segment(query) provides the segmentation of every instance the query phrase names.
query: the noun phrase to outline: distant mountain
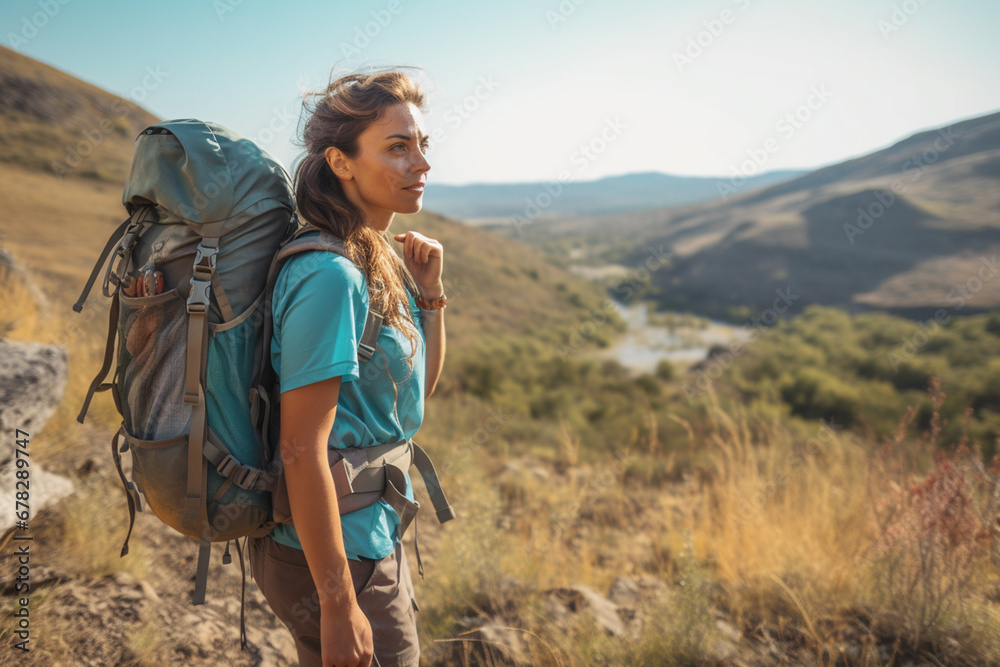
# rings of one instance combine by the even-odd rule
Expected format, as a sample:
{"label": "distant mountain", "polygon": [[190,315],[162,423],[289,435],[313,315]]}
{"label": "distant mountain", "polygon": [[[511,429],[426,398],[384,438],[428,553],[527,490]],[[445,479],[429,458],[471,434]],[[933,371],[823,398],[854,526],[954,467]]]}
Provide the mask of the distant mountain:
{"label": "distant mountain", "polygon": [[[458,186],[429,183],[424,202],[429,209],[473,223],[508,221],[515,216],[531,220],[572,216],[603,215],[704,201],[720,197],[720,184],[733,187],[728,178],[676,176],[657,172],[644,172],[608,177],[592,181],[532,182],[505,184],[477,184]],[[743,192],[788,180],[807,172],[800,170],[785,170],[750,177],[736,191]]]}
{"label": "distant mountain", "polygon": [[667,247],[674,253],[668,263],[655,271],[649,281],[663,306],[690,308],[706,313],[759,312],[773,305],[777,292],[790,289],[795,296],[789,314],[812,302],[852,310],[881,309],[907,316],[927,318],[941,308],[954,315],[1000,308],[1000,273],[994,256],[1000,253],[1000,112],[913,134],[886,149],[817,170],[779,184],[715,202],[534,225],[523,238],[556,247],[585,246],[575,254],[593,265],[613,260],[636,268],[649,258],[649,248]]}

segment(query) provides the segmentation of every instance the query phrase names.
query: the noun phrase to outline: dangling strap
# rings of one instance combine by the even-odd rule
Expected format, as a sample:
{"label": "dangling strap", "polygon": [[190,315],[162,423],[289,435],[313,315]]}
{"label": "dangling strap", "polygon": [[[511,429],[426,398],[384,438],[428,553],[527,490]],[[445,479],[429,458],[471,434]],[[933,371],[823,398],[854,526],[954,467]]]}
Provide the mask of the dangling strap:
{"label": "dangling strap", "polygon": [[112,447],[113,459],[127,496],[129,512],[129,527],[127,535],[119,557],[124,557],[128,552],[128,543],[134,526],[136,506],[135,500],[130,489],[122,468],[118,443],[124,431],[124,424],[115,434],[112,441]]}
{"label": "dangling strap", "polygon": [[118,327],[119,307],[119,291],[116,287],[113,297],[109,313],[109,327],[104,360],[101,368],[93,380],[90,386],[80,413],[77,418],[78,422],[83,423],[91,401],[95,392],[105,390],[112,385],[101,385],[110,370],[114,351]]}
{"label": "dangling strap", "polygon": [[441,486],[434,466],[428,454],[415,442],[411,440],[413,447],[413,461],[422,477],[440,523],[456,518],[456,513],[450,505]]}
{"label": "dangling strap", "polygon": [[195,588],[193,596],[193,604],[196,605],[204,604],[207,587],[207,580],[211,547],[211,542],[204,540],[199,540],[199,553],[196,574],[196,579]]}
{"label": "dangling strap", "polygon": [[401,537],[405,533],[409,525],[418,513],[420,507],[419,503],[408,499],[400,489],[406,489],[406,479],[404,471],[393,464],[387,464],[377,470],[383,473],[385,479],[382,499],[395,510],[399,518],[399,533]]}
{"label": "dangling strap", "polygon": [[116,245],[120,242],[122,237],[132,220],[131,216],[124,221],[119,226],[111,235],[105,247],[102,251],[82,292],[78,300],[73,307],[74,312],[81,312],[84,304],[96,280],[101,268]]}
{"label": "dangling strap", "polygon": [[[236,539],[235,542],[238,554],[240,560],[242,580],[241,587],[240,633],[241,643],[241,650],[248,650],[248,645],[245,621],[245,607],[246,569],[244,563],[243,549],[240,545],[239,539]],[[249,537],[244,537],[244,548],[246,542]]]}
{"label": "dangling strap", "polygon": [[402,553],[404,548],[401,541],[395,546],[399,550],[399,554],[397,554],[397,571],[396,578],[393,595],[395,596],[398,592],[399,587],[401,579],[402,571]]}
{"label": "dangling strap", "polygon": [[424,577],[424,572],[421,559],[419,552],[418,540],[417,521],[417,517],[415,516],[413,521],[414,531],[414,547],[417,560],[418,568],[418,572],[422,580]]}

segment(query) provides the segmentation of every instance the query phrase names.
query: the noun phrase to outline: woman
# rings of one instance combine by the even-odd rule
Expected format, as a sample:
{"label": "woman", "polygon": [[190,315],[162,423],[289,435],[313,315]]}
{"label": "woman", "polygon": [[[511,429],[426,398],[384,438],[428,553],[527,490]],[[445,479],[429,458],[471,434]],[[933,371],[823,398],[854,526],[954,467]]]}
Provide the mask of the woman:
{"label": "woman", "polygon": [[[355,447],[392,443],[412,437],[422,423],[424,399],[432,393],[442,369],[445,345],[442,299],[443,248],[439,242],[414,231],[392,235],[402,246],[402,263],[391,247],[387,232],[395,213],[419,212],[429,165],[424,155],[428,143],[422,120],[423,94],[405,73],[390,71],[366,75],[354,74],[337,78],[319,98],[303,132],[307,153],[295,171],[295,190],[300,219],[344,239],[351,260],[327,251],[307,251],[291,257],[278,275],[272,304],[274,333],[271,343],[272,362],[280,380],[281,451],[294,526],[279,525],[268,537],[252,540],[251,565],[254,577],[273,610],[293,633],[301,665],[368,666],[374,655],[379,665],[418,665],[419,654],[412,583],[397,530],[399,516],[385,501],[340,516],[326,447]],[[359,365],[356,353],[369,304],[378,307],[385,317],[373,358]],[[407,474],[405,496],[413,500],[412,484]],[[415,301],[406,284],[423,298]]]}

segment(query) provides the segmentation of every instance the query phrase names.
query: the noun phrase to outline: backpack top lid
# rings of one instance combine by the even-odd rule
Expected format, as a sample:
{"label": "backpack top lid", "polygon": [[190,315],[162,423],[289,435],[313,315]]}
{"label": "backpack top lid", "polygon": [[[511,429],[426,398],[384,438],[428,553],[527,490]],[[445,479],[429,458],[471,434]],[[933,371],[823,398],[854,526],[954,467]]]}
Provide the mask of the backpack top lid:
{"label": "backpack top lid", "polygon": [[265,200],[274,200],[273,205],[294,210],[294,195],[290,179],[284,167],[252,141],[217,124],[193,119],[177,119],[149,126],[137,136],[131,169],[125,185],[122,202],[130,214],[136,206],[157,205],[192,223],[204,224],[224,221]]}

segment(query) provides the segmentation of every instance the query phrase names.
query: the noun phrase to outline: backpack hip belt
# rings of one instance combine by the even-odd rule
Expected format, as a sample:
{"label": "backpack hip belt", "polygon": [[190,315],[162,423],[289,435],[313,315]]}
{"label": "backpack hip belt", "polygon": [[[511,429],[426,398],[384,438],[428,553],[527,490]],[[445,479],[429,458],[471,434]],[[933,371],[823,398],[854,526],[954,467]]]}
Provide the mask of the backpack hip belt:
{"label": "backpack hip belt", "polygon": [[[385,501],[398,514],[400,539],[416,517],[421,504],[407,499],[405,472],[414,464],[420,473],[439,522],[443,523],[457,517],[441,485],[433,461],[423,448],[411,438],[391,443],[372,446],[328,449],[328,459],[338,499],[339,513],[344,514],[370,506],[379,500]],[[247,490],[272,492],[274,522],[292,524],[292,518],[283,468],[276,474],[243,464],[233,457],[209,428],[203,447],[203,456],[226,480],[217,491],[214,500],[221,496],[232,484]],[[151,504],[144,500],[143,490],[125,476],[120,456],[131,448],[166,448],[187,443],[186,435],[160,441],[143,441],[128,434],[123,425],[114,436],[112,446],[113,460],[129,501],[129,527],[121,555],[126,554],[136,512]],[[419,572],[423,577],[423,568],[415,535],[415,545]],[[271,532],[269,526],[256,537]],[[124,440],[120,448],[117,442]]]}
{"label": "backpack hip belt", "polygon": [[[439,522],[443,523],[457,517],[440,484],[434,464],[423,448],[411,439],[381,445],[328,449],[328,459],[338,499],[339,513],[344,514],[369,506],[380,500],[385,501],[399,516],[399,538],[404,535],[412,521],[414,525],[414,544],[420,577],[424,577],[416,530],[416,519],[420,504],[407,498],[405,472],[414,464],[420,473]],[[283,469],[278,474],[273,497],[273,514],[275,522],[291,524],[292,518]]]}

